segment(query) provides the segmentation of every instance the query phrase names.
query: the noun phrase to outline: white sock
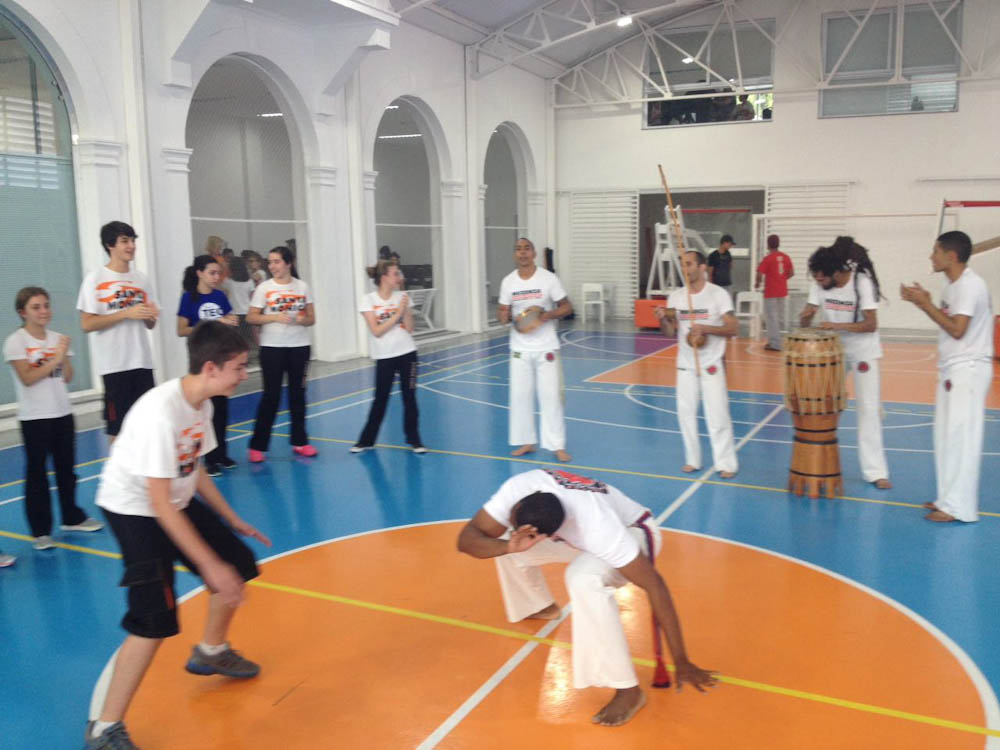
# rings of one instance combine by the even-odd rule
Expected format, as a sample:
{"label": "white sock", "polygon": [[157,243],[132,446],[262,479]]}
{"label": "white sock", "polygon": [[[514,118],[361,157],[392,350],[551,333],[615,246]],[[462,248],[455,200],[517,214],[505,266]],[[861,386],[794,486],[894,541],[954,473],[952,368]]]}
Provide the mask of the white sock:
{"label": "white sock", "polygon": [[94,721],[91,731],[91,738],[97,738],[107,729],[117,722],[98,721]]}
{"label": "white sock", "polygon": [[198,647],[205,656],[214,656],[223,652],[229,648],[228,641],[218,645],[210,645],[204,642],[201,642]]}

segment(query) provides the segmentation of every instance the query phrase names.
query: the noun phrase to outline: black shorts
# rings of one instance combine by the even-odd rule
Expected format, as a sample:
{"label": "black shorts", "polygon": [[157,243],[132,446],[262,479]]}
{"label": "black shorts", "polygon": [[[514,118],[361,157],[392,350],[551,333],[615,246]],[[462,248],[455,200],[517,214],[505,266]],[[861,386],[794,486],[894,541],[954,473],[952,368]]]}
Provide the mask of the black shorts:
{"label": "black shorts", "polygon": [[149,369],[135,369],[131,370],[109,373],[102,376],[104,387],[104,407],[103,416],[106,423],[106,434],[113,436],[119,435],[122,422],[128,411],[144,393],[154,387],[153,371]]}
{"label": "black shorts", "polygon": [[[179,562],[197,575],[197,569],[175,545],[154,517],[125,515],[102,509],[121,549],[124,566],[124,574],[119,585],[128,588],[128,610],[122,620],[122,627],[131,634],[147,638],[163,638],[176,635],[179,631],[174,590],[174,563]],[[187,508],[183,511],[210,548],[224,561],[234,566],[245,581],[257,578],[259,572],[252,552],[212,510],[197,498],[193,498]]]}

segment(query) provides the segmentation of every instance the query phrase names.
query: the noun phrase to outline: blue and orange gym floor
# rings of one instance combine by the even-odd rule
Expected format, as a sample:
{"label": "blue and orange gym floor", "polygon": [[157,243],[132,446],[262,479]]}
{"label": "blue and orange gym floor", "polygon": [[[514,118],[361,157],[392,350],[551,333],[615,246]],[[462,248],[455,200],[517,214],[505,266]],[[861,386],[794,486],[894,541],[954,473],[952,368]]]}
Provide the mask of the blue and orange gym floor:
{"label": "blue and orange gym floor", "polygon": [[[191,645],[199,639],[207,599],[197,577],[180,573],[182,634],[164,643],[126,718],[132,738],[145,750],[284,748],[598,749],[637,748],[985,748],[1000,744],[1000,627],[1000,380],[989,394],[978,524],[924,522],[920,504],[934,498],[932,430],[935,359],[934,343],[886,342],[882,370],[885,437],[893,490],[879,491],[859,478],[854,411],[839,419],[844,495],[815,501],[785,493],[792,430],[782,403],[782,358],[745,339],[732,342],[726,357],[741,471],[728,482],[707,471],[685,475],[675,412],[673,342],[654,333],[576,328],[562,330],[570,470],[611,482],[652,510],[666,533],[657,566],[673,591],[692,660],[721,674],[721,685],[707,694],[648,689],[648,705],[625,727],[608,729],[589,723],[611,691],[572,689],[570,665],[571,614],[556,622],[506,623],[492,563],[459,555],[454,546],[459,528],[508,476],[555,461],[546,451],[511,459],[507,442],[507,349],[505,332],[444,346],[422,356],[419,402],[426,456],[413,455],[403,441],[399,395],[393,397],[376,451],[349,454],[367,413],[373,377],[370,364],[313,379],[309,385],[309,430],[318,458],[293,458],[280,417],[266,464],[250,466],[243,460],[258,393],[233,398],[228,445],[241,465],[216,481],[237,511],[275,541],[271,550],[251,542],[263,565],[233,626],[232,645],[263,666],[259,678],[247,681],[197,677],[182,670]],[[124,605],[116,543],[110,533],[59,535],[54,551],[32,551],[22,508],[22,450],[16,446],[0,451],[0,547],[20,557],[15,567],[0,571],[0,748],[80,748],[94,686],[124,635],[118,624]],[[629,585],[617,593],[641,681],[648,686],[653,670],[648,608],[642,592]],[[90,513],[106,446],[99,428],[78,433],[78,501]],[[561,607],[568,604],[558,566],[547,573]]]}

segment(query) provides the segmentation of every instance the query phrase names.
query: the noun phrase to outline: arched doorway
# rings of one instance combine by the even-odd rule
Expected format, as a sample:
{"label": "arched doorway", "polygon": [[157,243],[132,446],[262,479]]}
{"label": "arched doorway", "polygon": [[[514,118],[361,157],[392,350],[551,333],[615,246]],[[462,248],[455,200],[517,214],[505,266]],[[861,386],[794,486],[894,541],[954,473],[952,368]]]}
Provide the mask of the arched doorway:
{"label": "arched doorway", "polygon": [[[49,328],[72,337],[75,376],[69,388],[73,391],[89,390],[92,386],[89,351],[84,336],[80,334],[76,305],[82,274],[72,156],[73,143],[69,111],[58,74],[39,43],[9,12],[0,7],[0,246],[5,248],[4,273],[0,275],[0,299],[8,300],[0,313],[0,325],[8,332],[22,324],[11,303],[20,287],[41,286],[48,291],[54,312]],[[0,404],[14,402],[15,396],[11,378],[0,378]]]}
{"label": "arched doorway", "polygon": [[512,254],[517,238],[527,234],[526,178],[523,158],[515,158],[515,153],[520,157],[520,145],[510,124],[503,123],[494,130],[487,147],[484,172],[484,183],[487,187],[484,204],[484,241],[486,284],[486,319],[491,323],[496,323],[497,299],[501,281],[512,269]]}
{"label": "arched doorway", "polygon": [[[427,289],[434,291],[422,295],[424,305],[430,304],[429,316],[431,327],[443,326],[443,295],[444,278],[442,258],[441,177],[433,136],[427,122],[416,106],[405,98],[398,98],[387,106],[378,126],[374,145],[373,166],[376,173],[375,210],[376,243],[381,254],[398,253],[408,290]],[[427,327],[427,321],[420,315],[416,315],[417,330]]]}

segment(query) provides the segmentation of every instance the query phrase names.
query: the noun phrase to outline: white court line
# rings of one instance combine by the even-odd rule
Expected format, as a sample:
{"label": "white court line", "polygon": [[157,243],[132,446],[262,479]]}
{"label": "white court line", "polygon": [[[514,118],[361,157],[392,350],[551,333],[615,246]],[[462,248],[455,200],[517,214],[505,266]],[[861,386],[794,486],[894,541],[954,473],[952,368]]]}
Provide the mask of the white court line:
{"label": "white court line", "polygon": [[[76,482],[77,486],[78,484],[96,479],[100,477],[102,473],[100,473],[82,478],[77,478]],[[0,506],[20,501],[24,499],[24,495],[0,501]],[[57,486],[51,486],[47,489],[51,492],[58,490]]]}
{"label": "white court line", "polygon": [[[418,746],[416,750],[432,750],[443,739],[541,644],[537,641],[528,641],[492,675],[454,712],[430,735]],[[559,617],[548,623],[533,636],[537,638],[545,638],[561,624],[571,612],[571,604],[562,609]]]}
{"label": "white court line", "polygon": [[[699,488],[703,486],[708,477],[715,472],[714,466],[706,471],[679,496],[655,519],[657,525],[661,525],[687,501]],[[735,449],[737,453],[762,428],[781,411],[783,405],[777,406],[736,444]]]}
{"label": "white court line", "polygon": [[[592,335],[583,336],[576,339],[569,338],[569,334],[575,331],[566,331],[560,334],[560,339],[563,343],[583,349],[620,356],[628,358],[628,362],[637,362],[649,355],[644,355],[638,359],[632,359],[635,353],[632,353],[598,347],[588,346],[578,343],[595,337]],[[650,354],[655,354],[670,348],[671,345],[666,345]],[[669,340],[663,337],[664,344]],[[597,377],[596,375],[591,377]]]}
{"label": "white court line", "polygon": [[[627,365],[637,363],[645,359],[667,351],[677,346],[676,341],[672,344],[669,344],[660,349],[627,362],[618,364],[601,372],[595,374],[585,379],[583,382],[594,382],[594,378],[602,377]],[[608,383],[619,385],[628,385],[628,383],[622,383]]]}

